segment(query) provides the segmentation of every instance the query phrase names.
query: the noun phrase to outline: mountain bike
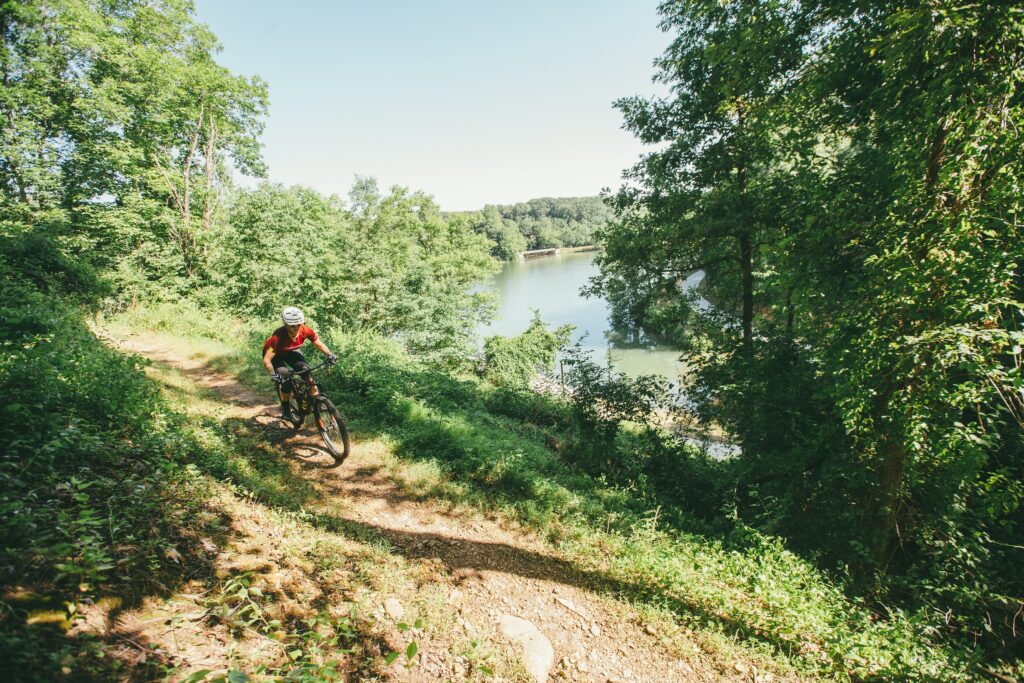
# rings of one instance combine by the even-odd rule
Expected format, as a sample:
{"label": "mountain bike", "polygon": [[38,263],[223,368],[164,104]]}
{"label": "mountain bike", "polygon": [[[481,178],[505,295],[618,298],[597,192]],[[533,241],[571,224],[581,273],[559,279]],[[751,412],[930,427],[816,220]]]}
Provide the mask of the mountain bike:
{"label": "mountain bike", "polygon": [[[319,434],[335,461],[333,467],[341,465],[350,453],[350,438],[346,424],[332,401],[321,390],[315,396],[311,393],[314,387],[319,388],[313,377],[314,372],[334,364],[328,360],[300,372],[292,370],[293,386],[289,407],[294,419],[289,422],[294,432],[299,431],[304,424],[306,416],[312,414]],[[281,388],[279,383],[276,388],[280,399]]]}

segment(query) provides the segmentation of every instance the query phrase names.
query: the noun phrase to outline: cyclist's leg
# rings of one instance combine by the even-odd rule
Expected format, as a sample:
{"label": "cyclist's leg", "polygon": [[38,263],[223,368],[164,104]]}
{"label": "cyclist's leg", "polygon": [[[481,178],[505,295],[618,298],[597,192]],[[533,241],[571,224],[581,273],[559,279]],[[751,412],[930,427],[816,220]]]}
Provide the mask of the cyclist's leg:
{"label": "cyclist's leg", "polygon": [[287,354],[277,354],[272,360],[272,365],[277,373],[282,377],[282,382],[278,389],[278,394],[283,418],[287,421],[291,422],[295,419],[291,409],[291,402],[293,387],[292,372],[286,363],[287,361]]}
{"label": "cyclist's leg", "polygon": [[292,372],[286,363],[288,354],[277,354],[271,361],[272,365],[277,373],[281,376],[282,380],[279,393],[282,403],[286,403],[290,399],[293,388],[292,379]]}

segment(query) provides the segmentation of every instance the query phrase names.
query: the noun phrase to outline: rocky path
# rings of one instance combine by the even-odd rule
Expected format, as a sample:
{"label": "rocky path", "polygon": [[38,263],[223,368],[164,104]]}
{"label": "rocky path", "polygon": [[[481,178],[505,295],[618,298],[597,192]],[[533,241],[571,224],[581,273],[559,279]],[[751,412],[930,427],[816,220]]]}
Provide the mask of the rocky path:
{"label": "rocky path", "polygon": [[[351,457],[338,468],[324,469],[330,460],[307,425],[304,433],[285,440],[281,444],[295,471],[315,488],[317,505],[358,533],[384,539],[408,570],[443,598],[451,626],[434,633],[421,644],[416,667],[396,667],[390,678],[415,681],[462,680],[467,670],[451,648],[458,638],[485,637],[521,661],[529,680],[618,681],[771,681],[774,677],[743,663],[723,660],[698,648],[684,631],[649,618],[631,606],[592,589],[593,582],[546,544],[522,530],[463,508],[454,508],[441,501],[425,499],[397,480],[380,462],[388,447],[378,441],[362,441],[356,433]],[[245,420],[266,429],[277,428],[277,407],[269,402],[271,392],[257,393],[176,348],[171,338],[135,336],[117,341],[119,347],[150,359],[156,366],[170,368],[217,396],[223,416]],[[273,563],[273,533],[252,520],[252,528],[239,530],[253,540],[246,551],[222,552],[216,560],[221,565]],[[401,620],[409,597],[398,594],[379,601],[378,613],[385,619]],[[129,613],[119,623],[136,626],[133,638],[167,638],[132,622]],[[186,637],[189,628],[197,639],[204,637],[200,626],[186,620],[176,637]]]}

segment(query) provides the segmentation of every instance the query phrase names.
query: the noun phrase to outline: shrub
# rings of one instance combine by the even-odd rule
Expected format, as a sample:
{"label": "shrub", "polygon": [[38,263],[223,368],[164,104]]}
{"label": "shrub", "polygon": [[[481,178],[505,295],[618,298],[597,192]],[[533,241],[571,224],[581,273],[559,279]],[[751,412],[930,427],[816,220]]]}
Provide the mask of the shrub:
{"label": "shrub", "polygon": [[485,395],[485,406],[490,413],[517,419],[539,426],[566,428],[571,422],[571,415],[568,403],[563,399],[545,395],[532,391],[506,387],[499,387]]}
{"label": "shrub", "polygon": [[484,345],[485,363],[484,377],[497,386],[516,387],[525,387],[541,371],[551,371],[558,350],[567,343],[573,329],[571,325],[562,326],[554,331],[549,331],[539,317],[539,313],[535,312],[533,320],[525,332],[515,337],[494,336],[487,338]]}

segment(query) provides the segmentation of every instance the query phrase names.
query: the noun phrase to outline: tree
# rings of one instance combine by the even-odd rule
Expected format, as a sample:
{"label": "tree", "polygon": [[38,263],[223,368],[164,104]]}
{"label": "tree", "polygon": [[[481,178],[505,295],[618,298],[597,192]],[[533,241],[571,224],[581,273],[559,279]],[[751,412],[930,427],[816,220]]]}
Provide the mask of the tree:
{"label": "tree", "polygon": [[489,295],[471,289],[495,269],[485,237],[475,234],[463,218],[443,218],[430,196],[395,187],[387,196],[380,196],[375,179],[359,178],[350,194],[350,211],[336,198],[326,198],[311,190],[268,185],[240,194],[228,209],[228,219],[215,235],[211,256],[212,268],[224,304],[241,314],[272,318],[285,304],[298,303],[322,325],[400,337],[409,349],[442,365],[458,365],[468,358],[475,329],[491,312]]}
{"label": "tree", "polygon": [[[1024,463],[1021,320],[1024,315],[1023,242],[1020,232],[1022,158],[1024,18],[1012,2],[701,2],[663,3],[663,26],[677,35],[657,68],[673,94],[662,100],[623,99],[627,126],[646,142],[665,145],[641,159],[614,200],[621,218],[604,232],[601,287],[630,318],[675,327],[699,371],[689,399],[703,419],[716,421],[737,435],[744,451],[737,464],[737,510],[764,528],[787,535],[793,544],[850,569],[857,580],[915,605],[927,602],[971,629],[1013,642],[1012,613],[1024,591],[1020,573]],[[724,315],[693,315],[673,286],[681,273],[703,266]]]}
{"label": "tree", "polygon": [[[1009,483],[1022,472],[1020,366],[1020,319],[1024,297],[1019,269],[1023,254],[1019,223],[1022,143],[1014,131],[1022,122],[1020,55],[1024,53],[1024,20],[1009,1],[981,5],[880,3],[870,8],[852,8],[846,3],[818,3],[814,10],[833,27],[812,84],[829,99],[827,123],[851,142],[831,186],[835,193],[822,212],[835,227],[846,270],[856,274],[856,285],[836,291],[832,303],[808,311],[824,320],[817,343],[827,350],[829,376],[857,455],[854,462],[874,474],[858,496],[865,518],[867,549],[878,567],[901,570],[925,555],[937,562],[958,563],[964,581],[979,581],[978,566],[1006,553],[1003,547],[973,540],[1020,529],[1020,515],[992,508],[993,500],[1021,497],[1020,487]],[[796,263],[810,282],[827,277],[818,258]]]}
{"label": "tree", "polygon": [[0,147],[0,190],[10,202],[6,207],[21,220],[37,212],[60,213],[66,246],[106,267],[113,266],[122,287],[135,288],[161,278],[192,277],[201,266],[200,233],[210,229],[218,199],[228,179],[227,163],[245,173],[262,174],[258,140],[266,107],[266,87],[260,80],[235,77],[213,60],[219,47],[211,32],[194,20],[192,4],[185,0],[99,2],[95,0],[33,0],[29,2],[7,2],[0,6],[4,90],[0,102],[5,125]]}
{"label": "tree", "polygon": [[[654,266],[662,278],[676,279],[693,270],[717,268],[723,279],[738,269],[740,324],[744,354],[751,355],[753,346],[755,252],[766,233],[777,229],[771,212],[765,209],[764,184],[783,156],[777,144],[776,121],[781,94],[802,62],[804,28],[798,8],[787,0],[749,3],[706,1],[662,4],[662,29],[677,33],[665,54],[657,60],[655,79],[671,86],[672,95],[659,99],[625,98],[616,104],[625,116],[625,127],[647,143],[666,143],[666,149],[648,154],[625,175],[633,183],[624,187],[613,200],[620,213],[631,213],[631,220],[662,234],[663,245],[655,253],[664,259]],[[631,249],[628,243],[611,239],[609,245]],[[609,260],[618,260],[618,253],[610,253]]]}
{"label": "tree", "polygon": [[599,197],[572,197],[568,198],[540,198],[512,205],[488,205],[480,212],[454,212],[448,215],[464,215],[472,222],[474,230],[485,234],[495,243],[491,254],[502,260],[511,260],[519,252],[530,249],[564,246],[582,246],[594,244],[596,230],[603,226],[612,216],[612,209]]}

